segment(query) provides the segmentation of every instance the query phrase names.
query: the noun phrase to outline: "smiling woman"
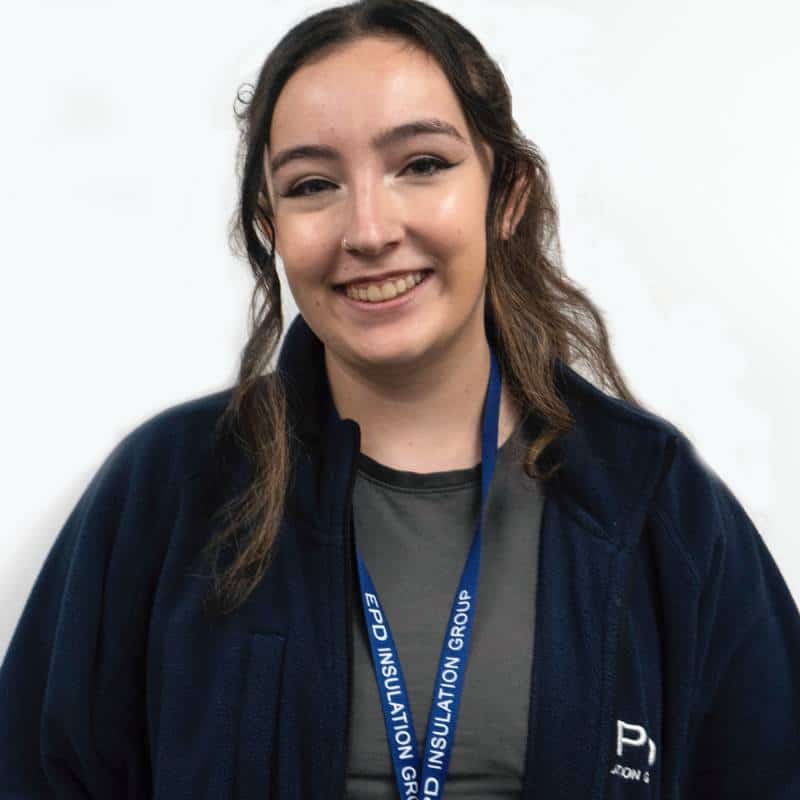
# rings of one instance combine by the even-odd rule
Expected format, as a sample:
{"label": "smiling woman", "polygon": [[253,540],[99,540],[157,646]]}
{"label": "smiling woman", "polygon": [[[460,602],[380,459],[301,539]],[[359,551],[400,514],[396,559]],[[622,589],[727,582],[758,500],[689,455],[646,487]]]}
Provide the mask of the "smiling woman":
{"label": "smiling woman", "polygon": [[[132,432],[112,452],[66,522],[39,576],[0,672],[0,789],[12,796],[342,798],[529,798],[753,798],[784,800],[800,795],[800,615],[771,556],[739,502],[675,426],[644,409],[630,393],[611,353],[605,323],[592,301],[565,275],[560,263],[556,212],[545,160],[512,119],[510,94],[500,69],[472,34],[450,16],[417,0],[365,0],[319,12],[291,29],[271,51],[241,110],[241,188],[233,229],[255,277],[252,327],[234,387],[165,410]],[[279,261],[299,311],[271,368],[283,329]]]}
{"label": "smiling woman", "polygon": [[[485,223],[493,163],[492,150],[473,136],[447,77],[426,52],[395,38],[369,35],[297,70],[285,84],[273,112],[267,152],[276,153],[266,176],[276,235],[275,245],[300,313],[325,346],[326,369],[338,410],[361,422],[363,452],[390,467],[433,471],[470,466],[479,458],[468,430],[475,430],[489,358],[484,326],[486,261]],[[412,431],[404,414],[396,418],[386,405],[420,401],[420,384],[428,384],[423,411],[417,412]],[[440,413],[456,401],[464,407],[465,419]],[[396,436],[380,435],[381,418],[390,416]],[[514,417],[505,403],[503,421],[507,435]],[[298,188],[317,185],[321,190],[297,197]],[[446,170],[419,171],[433,162],[448,165]],[[447,447],[456,440],[470,443],[469,449]],[[388,376],[393,389],[387,395],[382,377]],[[369,408],[369,422],[358,410]],[[401,293],[395,280],[403,280]]]}

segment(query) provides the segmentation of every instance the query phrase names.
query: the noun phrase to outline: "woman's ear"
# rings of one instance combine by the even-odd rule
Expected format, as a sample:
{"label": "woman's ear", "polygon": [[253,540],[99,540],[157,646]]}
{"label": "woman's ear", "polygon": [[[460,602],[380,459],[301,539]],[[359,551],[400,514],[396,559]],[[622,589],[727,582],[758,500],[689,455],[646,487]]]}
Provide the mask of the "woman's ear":
{"label": "woman's ear", "polygon": [[504,215],[501,231],[501,235],[503,239],[509,239],[514,233],[527,205],[530,192],[530,184],[526,184],[523,176],[517,178],[511,191]]}

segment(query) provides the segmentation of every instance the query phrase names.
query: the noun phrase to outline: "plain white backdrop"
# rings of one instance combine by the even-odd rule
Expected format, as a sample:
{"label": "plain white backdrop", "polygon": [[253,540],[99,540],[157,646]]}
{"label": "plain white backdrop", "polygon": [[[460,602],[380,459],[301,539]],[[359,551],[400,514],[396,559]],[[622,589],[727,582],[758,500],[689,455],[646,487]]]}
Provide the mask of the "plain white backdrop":
{"label": "plain white backdrop", "polygon": [[[0,539],[0,653],[4,652],[46,553],[81,493],[109,451],[131,429],[165,407],[232,385],[246,332],[250,268],[228,250],[226,230],[236,200],[234,96],[240,83],[253,80],[267,52],[290,26],[329,3],[231,1],[203,6],[187,2],[36,2],[18,6],[0,34],[1,211],[3,410],[2,474],[4,525]],[[795,406],[800,387],[797,256],[800,117],[796,95],[800,61],[796,40],[800,13],[792,2],[581,0],[538,2],[437,0],[480,38],[501,65],[513,92],[516,120],[546,156],[556,188],[566,269],[604,310],[617,356],[634,393],[691,437],[706,462],[727,482],[755,521],[796,598],[800,598],[796,479],[800,476],[800,433]],[[287,321],[296,312],[287,289]]]}

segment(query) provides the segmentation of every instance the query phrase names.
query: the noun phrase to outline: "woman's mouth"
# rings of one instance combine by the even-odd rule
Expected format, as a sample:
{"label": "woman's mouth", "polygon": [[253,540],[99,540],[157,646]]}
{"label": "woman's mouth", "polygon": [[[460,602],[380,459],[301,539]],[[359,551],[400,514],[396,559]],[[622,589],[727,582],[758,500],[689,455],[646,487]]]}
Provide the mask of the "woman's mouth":
{"label": "woman's mouth", "polygon": [[424,280],[430,270],[419,270],[379,281],[361,281],[343,285],[339,289],[351,300],[372,304],[379,304],[387,302],[409,293]]}

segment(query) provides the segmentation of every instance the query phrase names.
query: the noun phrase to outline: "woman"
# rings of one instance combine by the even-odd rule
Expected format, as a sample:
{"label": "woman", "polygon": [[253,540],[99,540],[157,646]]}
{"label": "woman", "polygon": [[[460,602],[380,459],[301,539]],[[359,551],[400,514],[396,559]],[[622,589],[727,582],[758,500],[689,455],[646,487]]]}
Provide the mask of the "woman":
{"label": "woman", "polygon": [[[375,0],[322,11],[292,29],[271,53],[243,110],[243,168],[237,228],[258,282],[254,300],[261,299],[235,387],[164,411],[128,435],[108,457],[59,533],[25,608],[0,673],[0,788],[7,797],[330,797],[787,798],[800,796],[800,616],[769,553],[740,505],[680,432],[636,403],[614,363],[601,315],[560,270],[555,210],[544,161],[513,123],[508,89],[496,64],[458,22],[424,3]],[[288,331],[275,371],[268,370],[283,328],[275,255],[280,255],[300,315]],[[586,381],[572,367],[581,362],[615,398]]]}

